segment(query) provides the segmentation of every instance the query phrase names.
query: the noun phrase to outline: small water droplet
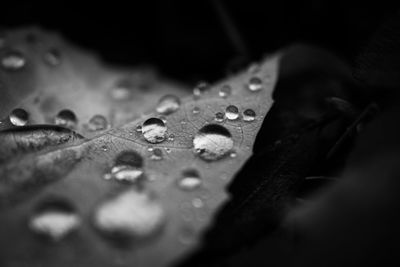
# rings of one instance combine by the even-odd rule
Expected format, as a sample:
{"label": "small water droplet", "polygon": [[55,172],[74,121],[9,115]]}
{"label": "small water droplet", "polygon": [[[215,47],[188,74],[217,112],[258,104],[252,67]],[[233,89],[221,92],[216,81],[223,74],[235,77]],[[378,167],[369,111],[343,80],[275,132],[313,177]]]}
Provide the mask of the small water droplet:
{"label": "small water droplet", "polygon": [[167,148],[165,149],[168,154],[171,153],[171,149],[169,148]]}
{"label": "small water droplet", "polygon": [[74,112],[70,110],[66,109],[62,110],[55,116],[54,123],[57,125],[68,128],[72,129],[76,127],[77,123],[77,118]]}
{"label": "small water droplet", "polygon": [[182,176],[179,180],[178,183],[179,188],[185,190],[189,190],[187,191],[193,190],[199,187],[202,183],[202,181],[199,174],[197,170],[193,169],[188,169],[183,171]]}
{"label": "small water droplet", "polygon": [[217,112],[215,115],[214,121],[215,120],[217,122],[223,122],[225,118],[225,117],[224,113],[220,112]]}
{"label": "small water droplet", "polygon": [[194,198],[192,201],[192,203],[193,207],[197,208],[201,208],[204,207],[204,203],[202,199],[200,198]]}
{"label": "small water droplet", "polygon": [[209,84],[206,82],[202,81],[197,84],[193,90],[193,94],[195,98],[196,99],[200,97],[209,87]]}
{"label": "small water droplet", "polygon": [[87,127],[89,131],[99,131],[107,129],[108,125],[107,119],[102,115],[94,115],[89,121]]}
{"label": "small water droplet", "polygon": [[247,122],[250,122],[255,120],[256,114],[254,110],[250,109],[246,109],[243,113],[243,120]]}
{"label": "small water droplet", "polygon": [[174,134],[170,134],[168,137],[168,141],[172,141],[170,142],[174,141],[175,137],[175,135]]}
{"label": "small water droplet", "polygon": [[232,158],[236,158],[237,157],[237,153],[234,151],[233,150],[230,154],[231,159]]}
{"label": "small water droplet", "polygon": [[192,111],[193,114],[198,114],[200,112],[200,108],[198,107],[194,107]]}
{"label": "small water droplet", "polygon": [[237,107],[233,105],[229,105],[226,109],[225,116],[228,120],[235,120],[239,118],[239,111]]}
{"label": "small water droplet", "polygon": [[174,95],[165,95],[160,99],[156,108],[156,111],[161,114],[167,115],[172,113],[178,110],[180,106],[181,103],[179,97],[178,97]]}
{"label": "small water droplet", "polygon": [[29,113],[23,109],[19,108],[12,110],[9,116],[9,119],[11,123],[15,126],[23,126],[27,124],[29,119]]}
{"label": "small water droplet", "polygon": [[160,143],[164,141],[166,137],[167,128],[162,120],[157,118],[150,118],[143,123],[142,128],[142,132],[143,136],[147,142],[152,143]]}
{"label": "small water droplet", "polygon": [[141,134],[142,130],[142,126],[140,125],[139,124],[136,128],[136,132],[140,132]]}
{"label": "small water droplet", "polygon": [[160,202],[152,195],[147,192],[132,190],[128,190],[117,196],[107,201],[106,201],[97,208],[94,214],[93,222],[96,229],[105,236],[112,238],[115,242],[115,239],[123,241],[129,241],[133,238],[144,238],[152,236],[161,228],[165,221],[165,215],[164,210]]}
{"label": "small water droplet", "polygon": [[253,91],[258,91],[262,89],[263,87],[262,80],[258,77],[255,76],[250,78],[248,84],[248,88],[249,90],[255,92]]}
{"label": "small water droplet", "polygon": [[26,64],[26,60],[22,53],[17,51],[9,51],[2,56],[1,61],[1,65],[5,70],[14,71],[22,69]]}
{"label": "small water droplet", "polygon": [[29,228],[35,233],[44,236],[53,240],[54,241],[59,241],[73,231],[77,229],[80,224],[80,218],[73,207],[67,202],[59,200],[49,200],[49,201],[42,203],[30,218],[28,224]]}
{"label": "small water droplet", "polygon": [[231,95],[232,88],[230,87],[232,86],[225,84],[227,85],[223,85],[220,89],[219,92],[219,96],[223,98],[226,98]]}
{"label": "small water droplet", "polygon": [[123,80],[119,80],[111,89],[110,94],[113,99],[119,101],[124,100],[128,100],[132,98],[133,90],[133,85],[131,81],[127,79],[121,79]]}
{"label": "small water droplet", "polygon": [[147,149],[148,152],[151,152],[155,149],[151,146],[149,146]]}
{"label": "small water droplet", "polygon": [[44,57],[44,61],[48,64],[52,66],[56,66],[60,64],[61,62],[61,55],[58,49],[52,48],[45,53]]}
{"label": "small water droplet", "polygon": [[121,182],[126,182],[133,183],[138,181],[142,177],[144,173],[143,168],[143,158],[139,154],[132,150],[124,151],[117,155],[114,164],[109,173],[104,174],[104,178],[108,180],[110,179],[114,179]]}
{"label": "small water droplet", "polygon": [[101,148],[102,150],[106,152],[107,150],[108,152],[108,147],[106,145],[102,145]]}
{"label": "small water droplet", "polygon": [[224,127],[219,125],[213,124],[202,127],[196,135],[193,140],[193,145],[196,153],[204,160],[208,161],[212,161],[220,159],[227,155],[227,153],[231,151],[233,147],[233,141],[230,132]]}
{"label": "small water droplet", "polygon": [[153,160],[162,160],[163,158],[163,153],[161,149],[160,148],[156,148],[152,151],[152,155],[149,157]]}

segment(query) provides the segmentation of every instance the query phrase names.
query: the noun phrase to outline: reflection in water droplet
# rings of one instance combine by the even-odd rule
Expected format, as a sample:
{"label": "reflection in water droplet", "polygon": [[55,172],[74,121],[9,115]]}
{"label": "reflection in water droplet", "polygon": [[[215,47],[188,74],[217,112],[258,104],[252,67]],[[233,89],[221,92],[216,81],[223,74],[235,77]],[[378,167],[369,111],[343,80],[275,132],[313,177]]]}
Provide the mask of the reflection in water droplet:
{"label": "reflection in water droplet", "polygon": [[174,141],[175,137],[175,135],[174,134],[170,134],[168,137],[168,141],[172,141],[170,142]]}
{"label": "reflection in water droplet", "polygon": [[147,142],[152,143],[159,143],[164,141],[166,137],[167,128],[162,120],[157,118],[150,118],[143,123],[142,128],[142,132],[143,136]]}
{"label": "reflection in water droplet", "polygon": [[250,109],[246,109],[243,113],[243,120],[247,122],[250,122],[255,120],[256,114],[254,110]]}
{"label": "reflection in water droplet", "polygon": [[60,64],[61,62],[61,55],[59,51],[60,50],[54,49],[56,48],[51,48],[45,53],[44,57],[44,61],[48,64],[52,66],[56,66]]}
{"label": "reflection in water droplet", "polygon": [[233,147],[233,141],[230,133],[227,129],[222,126],[214,124],[210,124],[203,127],[199,131],[193,139],[193,143],[195,151],[201,159],[208,161],[212,161],[220,159],[227,155],[227,153],[231,151]]}
{"label": "reflection in water droplet", "polygon": [[163,153],[161,149],[157,148],[155,148],[154,150],[153,148],[152,155],[149,157],[153,160],[162,160],[163,158]]}
{"label": "reflection in water droplet", "polygon": [[136,152],[132,150],[128,150],[120,153],[116,158],[114,164],[109,173],[104,174],[104,179],[114,179],[121,182],[126,182],[133,183],[138,181],[142,177],[144,173],[143,168],[143,158]]}
{"label": "reflection in water droplet", "polygon": [[93,220],[95,227],[103,234],[108,237],[115,238],[119,238],[125,240],[132,238],[144,238],[154,235],[161,227],[165,221],[165,214],[160,202],[147,192],[139,192],[135,190],[129,190],[103,203],[95,212]]}
{"label": "reflection in water droplet", "polygon": [[204,207],[204,203],[202,199],[198,198],[194,198],[192,201],[192,203],[193,207],[198,208],[200,208]]}
{"label": "reflection in water droplet", "polygon": [[239,118],[239,111],[237,107],[233,105],[229,105],[226,109],[225,116],[228,120],[235,120]]}
{"label": "reflection in water droplet", "polygon": [[77,123],[77,118],[74,112],[70,110],[66,109],[62,110],[55,116],[54,123],[57,125],[68,128],[72,129],[76,127]]}
{"label": "reflection in water droplet", "polygon": [[199,174],[197,170],[193,169],[188,169],[183,171],[182,176],[179,180],[178,183],[179,188],[183,189],[184,190],[192,190],[198,188],[202,183],[202,181]]}
{"label": "reflection in water droplet", "polygon": [[108,125],[107,119],[102,115],[94,115],[89,121],[87,127],[89,131],[99,131],[107,129]]}
{"label": "reflection in water droplet", "polygon": [[142,132],[142,126],[140,125],[139,124],[136,128],[136,132]]}
{"label": "reflection in water droplet", "polygon": [[26,60],[22,53],[15,51],[9,51],[2,56],[1,61],[1,65],[5,70],[14,71],[21,69],[26,65]]}
{"label": "reflection in water droplet", "polygon": [[220,112],[218,112],[215,114],[215,118],[214,118],[216,122],[223,122],[225,118],[225,117],[224,113]]}
{"label": "reflection in water droplet", "polygon": [[223,85],[220,89],[219,94],[220,97],[225,98],[226,98],[231,95],[232,88],[230,87],[232,86],[225,84],[227,85]]}
{"label": "reflection in water droplet", "polygon": [[174,95],[165,95],[160,99],[156,108],[156,111],[161,114],[167,115],[172,113],[178,110],[180,106],[180,98]]}
{"label": "reflection in water droplet", "polygon": [[27,124],[29,119],[29,113],[23,109],[18,108],[13,110],[12,110],[9,116],[9,119],[11,123],[15,126],[23,126]]}
{"label": "reflection in water droplet", "polygon": [[259,78],[254,76],[249,79],[248,85],[248,89],[251,91],[258,91],[262,89],[263,87],[262,80]]}
{"label": "reflection in water droplet", "polygon": [[77,229],[80,224],[80,218],[73,207],[67,202],[59,200],[52,200],[42,204],[29,219],[28,226],[34,233],[42,235],[55,241],[61,240],[64,237],[73,231]]}
{"label": "reflection in water droplet", "polygon": [[209,87],[209,84],[206,82],[202,81],[197,84],[193,90],[193,94],[196,99],[200,97]]}
{"label": "reflection in water droplet", "polygon": [[198,114],[200,112],[200,108],[198,107],[194,107],[192,111],[193,114]]}

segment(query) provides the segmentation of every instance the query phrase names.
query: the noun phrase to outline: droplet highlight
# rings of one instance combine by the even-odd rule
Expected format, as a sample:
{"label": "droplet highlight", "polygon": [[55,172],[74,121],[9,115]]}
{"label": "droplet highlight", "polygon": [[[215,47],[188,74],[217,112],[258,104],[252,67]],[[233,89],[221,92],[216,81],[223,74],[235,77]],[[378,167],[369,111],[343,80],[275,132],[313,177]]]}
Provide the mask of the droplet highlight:
{"label": "droplet highlight", "polygon": [[3,69],[10,71],[14,71],[19,70],[25,67],[26,63],[26,59],[22,53],[17,51],[10,51],[6,53],[1,57],[1,65]]}

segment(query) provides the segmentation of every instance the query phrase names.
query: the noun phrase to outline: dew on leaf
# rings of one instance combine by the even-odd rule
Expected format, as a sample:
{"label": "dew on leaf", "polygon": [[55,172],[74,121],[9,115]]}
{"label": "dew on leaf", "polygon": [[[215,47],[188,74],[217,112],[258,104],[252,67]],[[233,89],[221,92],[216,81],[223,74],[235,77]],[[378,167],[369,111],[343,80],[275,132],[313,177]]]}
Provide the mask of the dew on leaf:
{"label": "dew on leaf", "polygon": [[232,151],[230,154],[231,159],[232,158],[236,158],[237,154],[235,151]]}
{"label": "dew on leaf", "polygon": [[163,158],[163,153],[161,149],[159,148],[154,148],[152,151],[152,153],[150,157],[153,160],[162,160]]}
{"label": "dew on leaf", "polygon": [[178,110],[180,106],[181,103],[179,97],[178,97],[174,95],[164,95],[159,101],[156,108],[156,111],[161,114],[166,115],[170,114]]}
{"label": "dew on leaf", "polygon": [[248,84],[247,86],[249,90],[254,92],[256,91],[260,91],[263,87],[262,80],[258,77],[254,76],[249,79]]}
{"label": "dew on leaf", "polygon": [[217,112],[215,115],[214,121],[215,120],[217,122],[223,122],[225,118],[225,117],[224,113],[220,112]]}
{"label": "dew on leaf", "polygon": [[123,79],[119,81],[113,86],[112,87],[110,91],[110,94],[113,99],[116,100],[120,101],[121,100],[127,100],[131,98],[132,98],[133,90],[133,86],[130,80],[126,79]]}
{"label": "dew on leaf", "polygon": [[145,238],[154,235],[161,227],[165,221],[165,212],[160,202],[154,197],[148,193],[131,189],[101,204],[96,210],[94,214],[93,223],[97,230],[104,235],[113,238],[120,238],[124,239],[137,238]]}
{"label": "dew on leaf", "polygon": [[175,137],[175,135],[174,134],[170,134],[168,137],[168,141],[172,141],[170,142],[174,141]]}
{"label": "dew on leaf", "polygon": [[57,125],[68,128],[72,129],[76,127],[78,121],[76,116],[74,112],[68,109],[63,109],[65,110],[61,110],[56,116],[54,120],[54,123]]}
{"label": "dew on leaf", "polygon": [[22,53],[17,51],[9,51],[2,56],[1,61],[1,65],[3,68],[4,69],[10,71],[14,71],[22,69],[26,64],[26,59]]}
{"label": "dew on leaf", "polygon": [[239,118],[239,110],[236,106],[232,105],[229,105],[226,109],[225,113],[225,117],[229,120],[235,120]]}
{"label": "dew on leaf", "polygon": [[140,132],[141,134],[142,130],[142,126],[140,125],[139,124],[136,128],[136,132]]}
{"label": "dew on leaf", "polygon": [[197,84],[193,90],[193,94],[195,98],[199,98],[209,87],[209,84],[206,82],[202,81]]}
{"label": "dew on leaf", "polygon": [[243,113],[243,120],[247,122],[250,122],[255,120],[256,114],[254,110],[250,109],[246,109]]}
{"label": "dew on leaf", "polygon": [[219,125],[213,124],[209,124],[200,129],[193,139],[193,145],[196,153],[204,160],[208,161],[212,161],[220,159],[227,155],[231,151],[233,147],[233,141],[230,132],[224,127]]}
{"label": "dew on leaf", "polygon": [[111,179],[122,182],[126,182],[133,183],[138,181],[142,177],[144,173],[143,168],[143,158],[136,152],[132,150],[127,150],[118,154],[114,162],[114,163],[109,172],[104,175],[104,179]]}
{"label": "dew on leaf", "polygon": [[219,91],[219,96],[223,98],[226,98],[231,95],[231,93],[232,89],[230,85],[226,84],[222,86]]}
{"label": "dew on leaf", "polygon": [[200,112],[200,108],[198,107],[194,107],[192,111],[193,114],[198,114]]}
{"label": "dew on leaf", "polygon": [[200,176],[197,170],[193,169],[187,169],[182,172],[182,176],[178,181],[178,187],[183,190],[187,190],[188,191],[193,190],[199,187],[202,183],[201,177]]}
{"label": "dew on leaf", "polygon": [[19,108],[12,110],[9,116],[9,119],[11,123],[15,126],[23,126],[27,124],[29,119],[29,114],[26,110]]}
{"label": "dew on leaf", "polygon": [[93,132],[95,131],[99,131],[107,129],[108,125],[107,119],[102,115],[96,114],[98,115],[94,115],[89,121],[87,125],[88,130]]}
{"label": "dew on leaf", "polygon": [[56,66],[60,64],[61,62],[61,56],[60,51],[54,48],[50,48],[44,55],[44,61],[51,66]]}
{"label": "dew on leaf", "polygon": [[166,137],[167,128],[162,120],[158,118],[150,118],[143,123],[142,128],[142,132],[143,136],[147,142],[152,143],[160,143],[164,141]]}
{"label": "dew on leaf", "polygon": [[77,229],[80,224],[80,218],[70,203],[65,201],[59,200],[53,200],[42,203],[29,219],[28,225],[31,230],[35,233],[48,238],[54,241],[58,241],[65,237],[73,231]]}

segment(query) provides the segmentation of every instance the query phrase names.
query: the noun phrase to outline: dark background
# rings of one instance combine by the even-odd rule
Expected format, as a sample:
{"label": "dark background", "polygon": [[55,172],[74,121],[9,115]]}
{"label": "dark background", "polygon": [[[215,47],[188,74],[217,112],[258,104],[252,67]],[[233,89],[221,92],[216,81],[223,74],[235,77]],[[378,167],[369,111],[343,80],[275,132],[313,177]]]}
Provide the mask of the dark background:
{"label": "dark background", "polygon": [[[99,52],[108,61],[131,65],[145,63],[151,63],[157,66],[166,74],[178,79],[191,82],[199,79],[214,80],[220,78],[232,66],[232,62],[241,63],[259,58],[265,53],[269,53],[295,42],[308,42],[324,47],[352,62],[360,49],[366,42],[371,34],[385,18],[394,13],[399,4],[382,1],[349,1],[343,0],[329,1],[291,1],[287,0],[271,1],[226,1],[206,0],[202,1],[168,0],[155,0],[151,1],[128,1],[124,3],[112,1],[98,1],[91,3],[80,1],[54,1],[48,2],[26,1],[2,1],[1,7],[0,26],[11,27],[30,25],[37,25],[60,32],[70,40],[79,45]],[[234,28],[241,41],[242,45],[235,43],[227,28]]]}

